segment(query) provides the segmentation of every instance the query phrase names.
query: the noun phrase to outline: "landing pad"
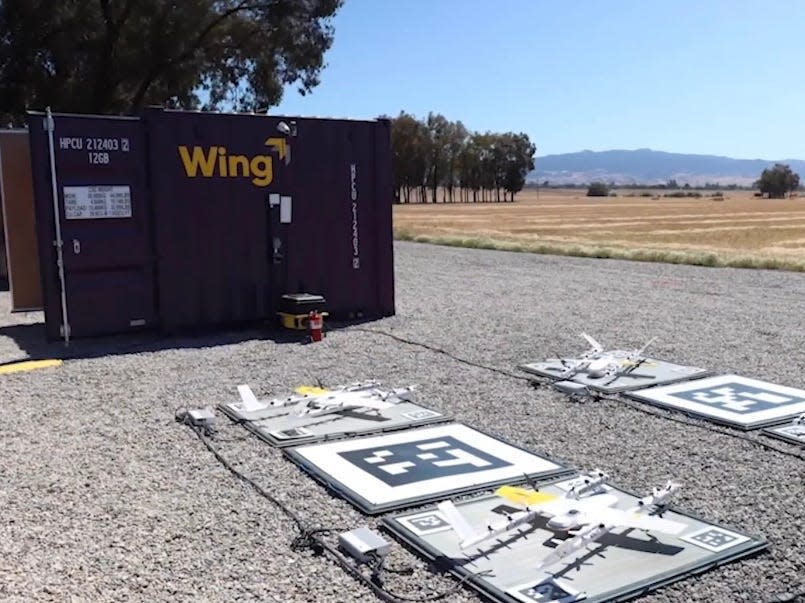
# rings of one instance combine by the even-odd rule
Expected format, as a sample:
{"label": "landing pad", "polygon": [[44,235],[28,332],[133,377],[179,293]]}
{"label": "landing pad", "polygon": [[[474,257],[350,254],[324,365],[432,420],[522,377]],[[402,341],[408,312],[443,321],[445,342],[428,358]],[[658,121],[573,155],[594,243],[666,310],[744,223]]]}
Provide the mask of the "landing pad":
{"label": "landing pad", "polygon": [[727,374],[669,386],[656,387],[628,393],[629,397],[665,408],[677,410],[718,423],[749,430],[779,423],[805,412],[805,391],[736,375]]}
{"label": "landing pad", "polygon": [[[617,376],[593,377],[583,372],[563,378],[561,374],[566,371],[567,366],[558,361],[537,362],[519,365],[520,370],[552,380],[565,380],[583,385],[592,390],[607,394],[611,394],[664,384],[676,383],[709,375],[711,371],[697,367],[681,365],[653,358],[646,358],[633,372]],[[607,357],[611,357],[613,361],[627,368],[629,351],[615,350],[604,353]],[[562,359],[568,364],[578,360],[571,358]]]}
{"label": "landing pad", "polygon": [[[532,526],[524,525],[474,548],[462,551],[457,536],[436,506],[423,510],[402,513],[382,519],[383,526],[429,559],[441,564],[488,598],[503,603],[525,603],[623,600],[765,549],[766,543],[734,529],[721,527],[682,512],[666,510],[662,519],[683,523],[686,528],[677,536],[626,528],[616,528],[596,541],[544,569],[537,569],[537,565],[551,555],[564,536],[546,528],[546,519],[538,518]],[[487,495],[455,504],[471,526],[483,530],[490,522],[505,521],[508,513],[523,509],[496,495]],[[631,510],[637,505],[639,498],[615,487],[608,487],[605,493],[617,496],[616,509]],[[555,484],[540,487],[540,492],[562,496],[567,489]]]}
{"label": "landing pad", "polygon": [[571,470],[554,461],[462,424],[449,424],[374,436],[287,448],[285,454],[316,479],[366,513],[374,514],[442,499],[461,493],[477,491],[508,483],[522,482],[526,478],[540,480],[567,473]]}
{"label": "landing pad", "polygon": [[777,427],[770,428],[762,430],[764,434],[773,437],[784,440],[790,443],[797,444],[805,447],[805,424],[788,424]]}
{"label": "landing pad", "polygon": [[374,412],[352,409],[319,416],[297,416],[292,408],[279,408],[271,405],[266,401],[260,401],[261,407],[250,409],[240,401],[219,405],[220,410],[236,421],[241,422],[262,439],[273,446],[280,447],[337,439],[353,435],[364,435],[397,430],[434,423],[450,421],[450,417],[440,412],[410,401],[403,401],[390,407]]}

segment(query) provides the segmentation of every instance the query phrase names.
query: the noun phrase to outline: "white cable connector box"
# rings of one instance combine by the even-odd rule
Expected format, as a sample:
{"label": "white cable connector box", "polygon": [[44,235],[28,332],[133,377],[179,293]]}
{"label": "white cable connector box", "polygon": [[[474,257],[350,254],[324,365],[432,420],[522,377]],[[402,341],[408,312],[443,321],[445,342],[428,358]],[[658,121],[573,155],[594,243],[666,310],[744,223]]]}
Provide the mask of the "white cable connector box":
{"label": "white cable connector box", "polygon": [[213,410],[209,408],[203,408],[199,409],[192,409],[187,412],[187,416],[191,425],[203,427],[211,429],[214,427],[215,421],[215,414]]}
{"label": "white cable connector box", "polygon": [[552,383],[553,388],[561,392],[571,396],[583,396],[590,393],[585,385],[568,380],[564,380],[562,381],[557,381]]}
{"label": "white cable connector box", "polygon": [[369,555],[373,554],[379,557],[384,557],[390,550],[391,544],[387,541],[378,533],[364,526],[351,531],[342,533],[338,535],[339,546],[350,555],[362,562],[368,561]]}

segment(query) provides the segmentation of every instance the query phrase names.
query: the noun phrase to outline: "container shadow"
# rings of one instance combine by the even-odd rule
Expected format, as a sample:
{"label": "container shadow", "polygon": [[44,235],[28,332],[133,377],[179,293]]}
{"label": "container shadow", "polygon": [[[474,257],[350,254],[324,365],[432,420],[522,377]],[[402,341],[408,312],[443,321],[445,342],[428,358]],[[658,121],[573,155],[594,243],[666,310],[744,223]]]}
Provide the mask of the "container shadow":
{"label": "container shadow", "polygon": [[[50,341],[46,339],[44,323],[29,324],[0,326],[0,338],[10,338],[25,355],[15,358],[0,358],[0,365],[32,359],[83,359],[175,349],[197,349],[242,343],[248,341],[267,341],[282,345],[305,345],[309,343],[308,331],[284,329],[275,325],[248,325],[238,328],[182,332],[177,334],[166,334],[152,331],[120,335],[73,339],[67,347],[62,341]],[[325,334],[368,322],[372,320],[340,321],[326,324]]]}

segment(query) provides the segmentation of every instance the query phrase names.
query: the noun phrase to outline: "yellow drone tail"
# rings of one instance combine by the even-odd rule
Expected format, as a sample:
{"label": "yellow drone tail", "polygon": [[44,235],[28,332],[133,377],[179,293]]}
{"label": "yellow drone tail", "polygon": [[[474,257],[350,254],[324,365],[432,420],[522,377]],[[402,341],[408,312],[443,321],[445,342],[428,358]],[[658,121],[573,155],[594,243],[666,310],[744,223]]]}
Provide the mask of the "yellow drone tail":
{"label": "yellow drone tail", "polygon": [[294,390],[296,394],[302,395],[317,396],[325,394],[330,390],[328,390],[320,387],[303,385],[298,387]]}
{"label": "yellow drone tail", "polygon": [[495,494],[513,503],[524,506],[530,506],[545,503],[557,499],[558,495],[512,486],[503,486],[497,489]]}

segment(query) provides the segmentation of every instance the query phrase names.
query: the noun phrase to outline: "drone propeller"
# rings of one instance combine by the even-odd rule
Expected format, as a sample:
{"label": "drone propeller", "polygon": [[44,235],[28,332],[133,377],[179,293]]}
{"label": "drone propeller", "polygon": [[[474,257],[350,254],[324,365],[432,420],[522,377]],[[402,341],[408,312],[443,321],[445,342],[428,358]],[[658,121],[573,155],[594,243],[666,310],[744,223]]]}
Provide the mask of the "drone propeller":
{"label": "drone propeller", "polygon": [[549,358],[546,359],[546,362],[553,363],[560,363],[563,367],[567,367],[569,364],[566,359],[561,357],[559,354],[555,353],[554,354],[555,357]]}
{"label": "drone propeller", "polygon": [[539,488],[537,483],[535,479],[527,474],[528,473],[524,473],[524,478],[529,487],[535,492],[539,492]]}
{"label": "drone propeller", "polygon": [[641,357],[635,361],[628,367],[622,372],[625,374],[633,373],[632,372],[648,360],[646,357]]}
{"label": "drone propeller", "polygon": [[640,349],[638,350],[636,355],[638,356],[642,356],[643,354],[650,345],[655,341],[656,341],[657,337],[653,337]]}

